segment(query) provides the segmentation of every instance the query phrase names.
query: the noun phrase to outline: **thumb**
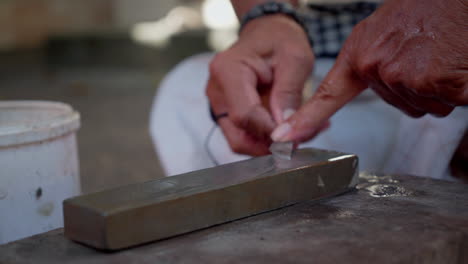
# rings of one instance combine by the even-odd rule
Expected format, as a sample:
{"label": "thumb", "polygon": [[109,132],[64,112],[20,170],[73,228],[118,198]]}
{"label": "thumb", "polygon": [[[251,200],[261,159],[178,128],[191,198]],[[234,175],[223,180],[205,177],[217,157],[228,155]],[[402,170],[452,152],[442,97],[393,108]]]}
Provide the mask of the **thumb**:
{"label": "thumb", "polygon": [[278,61],[274,69],[274,80],[270,97],[270,106],[274,119],[277,124],[280,124],[290,116],[285,116],[285,112],[292,111],[296,111],[300,106],[302,102],[302,94],[306,80],[309,77],[313,67],[313,55],[308,56],[304,55],[300,56],[292,56],[287,52],[281,52],[277,57]]}
{"label": "thumb", "polygon": [[275,141],[289,141],[302,142],[311,139],[333,114],[361,92],[367,87],[367,83],[361,80],[354,72],[347,61],[342,54],[338,58],[335,64],[319,87],[315,93],[300,109],[285,122],[274,130],[270,137]]}

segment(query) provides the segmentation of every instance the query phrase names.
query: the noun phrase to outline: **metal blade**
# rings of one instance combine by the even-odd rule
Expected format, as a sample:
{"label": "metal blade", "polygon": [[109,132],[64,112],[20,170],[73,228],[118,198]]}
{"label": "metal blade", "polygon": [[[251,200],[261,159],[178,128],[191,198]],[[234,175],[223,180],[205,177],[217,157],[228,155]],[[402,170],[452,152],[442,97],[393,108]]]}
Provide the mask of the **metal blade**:
{"label": "metal blade", "polygon": [[273,142],[270,147],[269,149],[272,154],[275,158],[290,160],[291,160],[293,152],[293,143],[294,142],[291,141],[287,142]]}

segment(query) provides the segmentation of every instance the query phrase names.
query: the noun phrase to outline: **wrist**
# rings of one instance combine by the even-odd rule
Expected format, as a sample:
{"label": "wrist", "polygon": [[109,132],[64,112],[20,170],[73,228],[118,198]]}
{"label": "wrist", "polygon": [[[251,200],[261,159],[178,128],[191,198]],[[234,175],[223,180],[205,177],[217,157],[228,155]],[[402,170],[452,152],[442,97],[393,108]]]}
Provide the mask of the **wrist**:
{"label": "wrist", "polygon": [[290,35],[294,31],[304,32],[300,25],[289,17],[283,14],[273,14],[271,15],[259,17],[251,21],[243,26],[239,32],[239,37],[252,34],[257,34],[255,31],[259,30],[266,33],[273,39],[278,38],[277,34],[283,34]]}
{"label": "wrist", "polygon": [[287,3],[280,2],[276,1],[267,1],[254,7],[246,13],[241,22],[240,33],[245,29],[247,25],[255,22],[261,20],[272,17],[277,18],[284,21],[285,20],[289,23],[293,23],[297,26],[302,30],[311,46],[313,47],[313,41],[311,35],[308,34],[308,30],[307,26],[303,17],[297,13],[293,6]]}

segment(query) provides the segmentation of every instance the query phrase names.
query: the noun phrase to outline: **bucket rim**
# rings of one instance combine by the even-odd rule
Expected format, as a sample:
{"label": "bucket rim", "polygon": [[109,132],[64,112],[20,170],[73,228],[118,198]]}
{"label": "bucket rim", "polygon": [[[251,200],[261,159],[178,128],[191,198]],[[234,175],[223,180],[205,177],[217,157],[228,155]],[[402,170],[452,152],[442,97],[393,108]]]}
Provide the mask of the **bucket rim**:
{"label": "bucket rim", "polygon": [[3,126],[0,122],[0,148],[39,142],[53,139],[77,131],[80,126],[80,116],[78,112],[74,110],[71,106],[63,102],[39,100],[0,100],[0,115],[3,110],[9,109],[28,110],[32,112],[43,110],[56,110],[61,112],[60,115],[38,122],[29,122],[22,124],[18,124],[10,126]]}

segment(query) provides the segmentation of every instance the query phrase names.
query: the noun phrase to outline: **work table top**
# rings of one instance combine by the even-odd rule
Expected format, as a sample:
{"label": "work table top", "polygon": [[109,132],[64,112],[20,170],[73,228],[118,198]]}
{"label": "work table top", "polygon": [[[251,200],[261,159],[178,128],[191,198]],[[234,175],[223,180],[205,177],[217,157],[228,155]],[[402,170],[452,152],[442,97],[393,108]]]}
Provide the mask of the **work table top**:
{"label": "work table top", "polygon": [[21,263],[94,263],[98,264],[111,263],[313,263],[364,263],[468,263],[468,185],[403,175],[385,176],[362,173],[357,190],[329,199],[302,203],[172,238],[117,252],[101,252],[66,239],[63,235],[63,230],[59,229],[0,246],[0,263],[16,264]]}

